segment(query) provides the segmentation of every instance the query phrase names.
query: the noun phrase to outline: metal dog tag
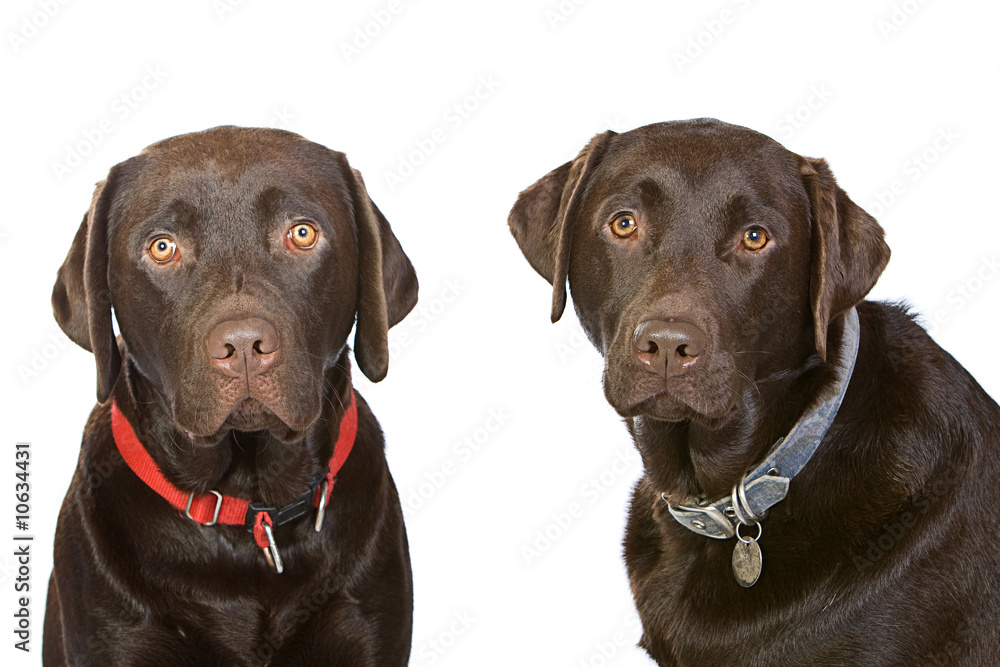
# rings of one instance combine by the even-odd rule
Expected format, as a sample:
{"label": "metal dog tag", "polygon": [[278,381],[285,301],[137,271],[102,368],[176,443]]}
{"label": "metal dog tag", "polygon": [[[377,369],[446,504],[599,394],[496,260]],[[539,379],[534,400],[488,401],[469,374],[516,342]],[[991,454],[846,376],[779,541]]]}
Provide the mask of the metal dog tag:
{"label": "metal dog tag", "polygon": [[266,560],[269,565],[275,569],[278,574],[283,573],[283,563],[275,541],[272,529],[269,524],[262,524],[268,540],[268,546],[262,548]]}
{"label": "metal dog tag", "polygon": [[737,581],[742,587],[749,588],[757,582],[762,570],[762,554],[756,539],[752,537],[745,540],[737,539],[732,558],[732,565],[734,574]]}

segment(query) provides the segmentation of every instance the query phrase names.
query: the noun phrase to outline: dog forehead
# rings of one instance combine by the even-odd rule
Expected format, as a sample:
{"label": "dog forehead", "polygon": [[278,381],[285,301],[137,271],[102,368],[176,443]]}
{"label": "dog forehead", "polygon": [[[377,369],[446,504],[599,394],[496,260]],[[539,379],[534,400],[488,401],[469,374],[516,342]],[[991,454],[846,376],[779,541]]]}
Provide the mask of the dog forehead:
{"label": "dog forehead", "polygon": [[194,163],[200,160],[239,163],[247,160],[248,156],[255,154],[271,157],[294,154],[322,147],[292,132],[270,128],[252,128],[232,126],[221,126],[201,131],[178,135],[151,144],[142,151],[141,155],[161,158],[174,162]]}
{"label": "dog forehead", "polygon": [[237,223],[250,212],[277,212],[280,208],[297,209],[296,214],[308,215],[324,212],[346,215],[346,202],[350,201],[349,189],[336,153],[293,134],[278,130],[224,127],[175,137],[154,144],[126,163],[126,174],[113,211],[116,220],[135,221],[168,215],[179,211],[194,212]]}
{"label": "dog forehead", "polygon": [[797,157],[772,139],[748,129],[715,121],[700,121],[666,122],[640,128],[617,136],[596,169],[587,190],[587,197],[614,205],[618,203],[656,208],[666,204],[673,206],[687,202],[702,208],[714,203],[724,205],[736,198],[744,202],[759,201],[765,205],[783,208],[790,205],[796,208],[804,201],[805,192],[798,171]]}
{"label": "dog forehead", "polygon": [[612,148],[631,147],[646,148],[652,152],[663,151],[675,153],[685,153],[688,160],[701,154],[717,154],[774,151],[778,153],[787,151],[782,145],[768,136],[745,127],[711,119],[699,119],[656,123],[640,127],[617,136]]}
{"label": "dog forehead", "polygon": [[178,136],[151,145],[140,154],[145,166],[143,171],[147,178],[178,180],[186,178],[197,178],[200,173],[212,176],[222,182],[245,182],[267,178],[295,182],[305,185],[318,180],[341,180],[345,177],[336,158],[340,155],[290,132],[264,128],[243,128],[227,126]]}
{"label": "dog forehead", "polygon": [[696,184],[716,178],[721,174],[734,173],[742,177],[753,176],[763,168],[770,170],[778,168],[795,170],[790,153],[777,142],[763,134],[739,126],[707,120],[660,123],[641,127],[617,136],[609,148],[601,166],[626,173],[657,171],[674,174]]}

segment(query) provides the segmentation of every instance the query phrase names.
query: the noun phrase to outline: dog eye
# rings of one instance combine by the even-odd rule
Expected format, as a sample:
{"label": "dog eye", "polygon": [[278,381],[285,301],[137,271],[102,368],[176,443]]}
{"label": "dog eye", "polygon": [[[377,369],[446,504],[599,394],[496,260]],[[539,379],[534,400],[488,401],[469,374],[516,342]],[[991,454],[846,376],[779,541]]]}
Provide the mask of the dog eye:
{"label": "dog eye", "polygon": [[318,232],[312,225],[305,223],[299,223],[290,228],[288,234],[288,238],[293,246],[300,249],[311,249],[315,244],[318,236]]}
{"label": "dog eye", "polygon": [[619,238],[627,238],[634,234],[637,229],[637,224],[633,215],[629,214],[621,214],[613,219],[611,223],[611,229],[615,236]]}
{"label": "dog eye", "polygon": [[745,231],[743,237],[743,245],[748,249],[754,251],[762,249],[768,242],[768,238],[764,230],[754,227]]}
{"label": "dog eye", "polygon": [[176,244],[172,238],[166,236],[156,238],[150,245],[148,249],[148,253],[153,260],[160,265],[169,262],[175,257],[177,250]]}

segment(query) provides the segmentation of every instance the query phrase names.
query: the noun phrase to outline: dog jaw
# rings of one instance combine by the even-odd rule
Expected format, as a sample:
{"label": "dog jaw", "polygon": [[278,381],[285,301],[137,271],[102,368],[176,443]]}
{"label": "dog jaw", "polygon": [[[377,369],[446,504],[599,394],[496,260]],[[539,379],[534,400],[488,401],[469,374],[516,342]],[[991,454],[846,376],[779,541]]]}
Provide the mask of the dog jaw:
{"label": "dog jaw", "polygon": [[[303,386],[291,390],[286,383],[267,374],[252,378],[250,382],[243,378],[212,377],[213,391],[188,392],[181,390],[175,398],[172,410],[175,424],[198,446],[212,446],[218,444],[229,431],[267,431],[284,444],[299,441],[320,416],[321,398],[319,388],[312,392]],[[210,401],[199,400],[199,396],[212,396]]]}
{"label": "dog jaw", "polygon": [[668,378],[650,371],[636,360],[631,348],[631,331],[625,326],[605,352],[605,366],[603,381],[605,397],[614,409],[624,418],[642,416],[667,422],[692,421],[715,427],[723,425],[736,414],[744,403],[743,397],[747,374],[738,370],[731,355],[717,348],[713,340],[700,366],[682,375]]}

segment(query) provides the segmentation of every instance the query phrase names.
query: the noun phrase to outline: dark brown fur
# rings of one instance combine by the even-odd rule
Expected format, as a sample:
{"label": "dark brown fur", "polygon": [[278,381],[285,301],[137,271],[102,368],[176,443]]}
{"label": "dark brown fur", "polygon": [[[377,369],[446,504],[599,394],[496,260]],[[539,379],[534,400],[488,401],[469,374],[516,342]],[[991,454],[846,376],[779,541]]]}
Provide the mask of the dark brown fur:
{"label": "dark brown fur", "polygon": [[[890,256],[879,226],[837,186],[825,161],[795,156],[763,135],[716,120],[653,124],[624,134],[598,134],[575,160],[558,168],[521,194],[508,221],[529,263],[554,286],[553,319],[563,313],[567,278],[580,322],[605,359],[604,393],[629,426],[644,463],[644,475],[634,490],[625,542],[625,558],[643,629],[641,644],[660,665],[995,665],[1000,663],[1000,530],[992,512],[1000,482],[1000,409],[972,377],[898,306],[864,301]],[[716,541],[690,532],[671,517],[660,494],[677,503],[691,496],[721,497],[790,428],[821,389],[833,380],[832,364],[840,358],[844,312],[857,303],[861,322],[860,353],[842,408],[815,455],[791,484],[790,493],[763,521],[763,575],[753,588],[740,588],[731,571],[732,540]],[[705,333],[705,348],[688,371],[674,376],[652,373],[637,358],[632,332],[649,319],[688,322]],[[609,232],[609,222],[621,211],[634,213],[639,227],[634,237],[619,239]],[[752,224],[767,230],[770,246],[753,253],[741,246],[741,236]]]}
{"label": "dark brown fur", "polygon": [[[97,190],[52,292],[56,318],[69,337],[96,355],[99,401],[86,426],[79,463],[59,516],[42,651],[45,666],[176,665],[405,665],[410,654],[412,589],[406,537],[398,496],[385,461],[382,431],[364,400],[358,396],[359,428],[353,451],[338,476],[321,532],[314,532],[312,516],[274,530],[286,570],[280,575],[271,570],[249,532],[240,526],[200,527],[182,516],[129,470],[113,444],[108,399],[112,396],[167,479],[182,490],[218,491],[279,507],[295,500],[329,461],[351,388],[347,338],[357,315],[355,353],[360,369],[375,382],[385,375],[388,362],[387,331],[415,305],[416,275],[394,235],[343,155],[283,131],[224,127],[162,141],[115,167]],[[217,322],[250,317],[268,318],[281,336],[281,356],[259,377],[232,378],[216,370],[206,352],[206,336]],[[312,219],[320,230],[322,243],[310,252],[291,251],[282,244],[290,219]],[[181,258],[175,265],[157,266],[144,254],[152,238],[167,231],[179,241]],[[110,327],[112,306],[122,331],[117,343]]]}

